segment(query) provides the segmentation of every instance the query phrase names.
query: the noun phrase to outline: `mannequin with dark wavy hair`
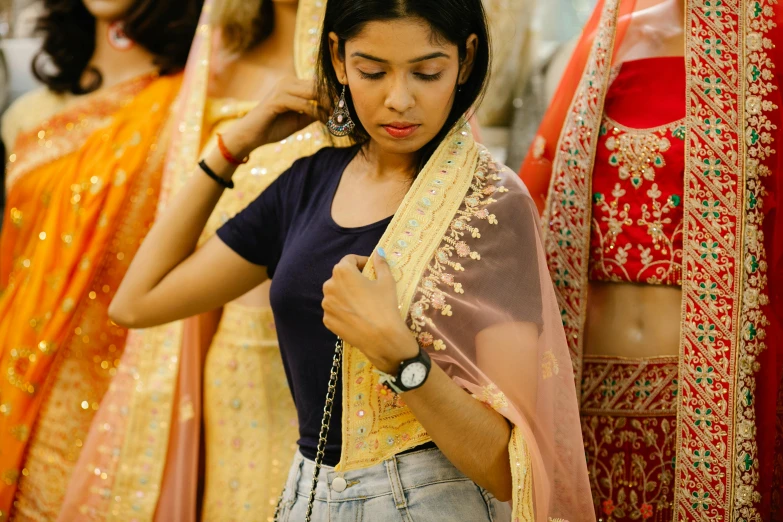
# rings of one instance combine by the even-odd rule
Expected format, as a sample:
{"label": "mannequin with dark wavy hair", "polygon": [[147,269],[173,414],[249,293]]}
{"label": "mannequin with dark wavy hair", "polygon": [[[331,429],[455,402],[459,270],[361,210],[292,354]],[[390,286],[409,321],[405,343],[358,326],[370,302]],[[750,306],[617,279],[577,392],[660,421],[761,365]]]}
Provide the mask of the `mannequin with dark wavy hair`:
{"label": "mannequin with dark wavy hair", "polygon": [[172,106],[182,84],[181,74],[198,21],[201,0],[45,0],[46,13],[37,23],[43,35],[43,47],[34,60],[34,73],[46,86],[19,98],[3,116],[2,137],[9,154],[6,180],[7,202],[0,244],[0,436],[0,521],[55,520],[63,505],[66,489],[96,412],[115,374],[126,343],[127,331],[108,321],[107,305],[153,218],[159,195]]}
{"label": "mannequin with dark wavy hair", "polygon": [[[54,92],[63,93],[84,94],[95,90],[101,86],[105,72],[93,62],[100,54],[101,40],[105,40],[106,26],[115,20],[122,20],[125,34],[147,53],[152,55],[152,62],[162,75],[182,70],[185,64],[199,11],[199,2],[187,0],[121,0],[107,7],[104,2],[93,0],[44,0],[45,13],[38,21],[36,31],[44,35],[44,42],[33,63],[33,74]],[[56,70],[52,73],[50,65],[55,65]],[[128,64],[123,56],[123,67]]]}

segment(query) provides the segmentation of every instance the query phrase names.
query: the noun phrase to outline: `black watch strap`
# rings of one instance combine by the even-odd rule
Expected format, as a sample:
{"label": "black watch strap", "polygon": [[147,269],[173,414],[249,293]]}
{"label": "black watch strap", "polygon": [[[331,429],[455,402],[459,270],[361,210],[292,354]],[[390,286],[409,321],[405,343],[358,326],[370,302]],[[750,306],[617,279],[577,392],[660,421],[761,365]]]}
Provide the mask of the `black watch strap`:
{"label": "black watch strap", "polygon": [[[425,350],[420,347],[418,356],[405,360],[400,363],[400,368],[394,380],[394,383],[397,388],[403,392],[411,391],[420,387],[425,383],[430,371],[432,364],[430,356]],[[414,365],[422,365],[425,369],[425,375],[423,380],[414,385],[408,386],[403,382],[404,380],[403,376],[407,369]]]}

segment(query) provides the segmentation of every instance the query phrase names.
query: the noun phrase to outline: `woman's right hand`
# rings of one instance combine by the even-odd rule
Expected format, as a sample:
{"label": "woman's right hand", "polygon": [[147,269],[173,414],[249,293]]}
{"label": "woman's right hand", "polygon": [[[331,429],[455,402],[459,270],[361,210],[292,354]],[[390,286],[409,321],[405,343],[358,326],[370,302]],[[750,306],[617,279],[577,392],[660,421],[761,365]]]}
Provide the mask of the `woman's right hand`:
{"label": "woman's right hand", "polygon": [[223,141],[235,157],[245,157],[258,147],[283,139],[306,126],[319,117],[319,106],[316,100],[316,89],[314,80],[302,80],[290,77],[281,79],[271,93],[254,108],[230,127],[223,135]]}

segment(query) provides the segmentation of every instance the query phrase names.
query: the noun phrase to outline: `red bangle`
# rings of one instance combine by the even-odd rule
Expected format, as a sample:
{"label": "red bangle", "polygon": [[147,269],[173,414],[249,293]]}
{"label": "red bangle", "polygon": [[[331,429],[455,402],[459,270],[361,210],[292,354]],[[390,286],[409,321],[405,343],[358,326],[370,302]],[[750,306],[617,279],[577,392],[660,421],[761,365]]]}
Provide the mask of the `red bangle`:
{"label": "red bangle", "polygon": [[218,133],[217,136],[217,143],[219,150],[226,161],[235,166],[241,165],[247,163],[250,157],[246,157],[242,160],[238,160],[228,149],[223,141],[222,135]]}

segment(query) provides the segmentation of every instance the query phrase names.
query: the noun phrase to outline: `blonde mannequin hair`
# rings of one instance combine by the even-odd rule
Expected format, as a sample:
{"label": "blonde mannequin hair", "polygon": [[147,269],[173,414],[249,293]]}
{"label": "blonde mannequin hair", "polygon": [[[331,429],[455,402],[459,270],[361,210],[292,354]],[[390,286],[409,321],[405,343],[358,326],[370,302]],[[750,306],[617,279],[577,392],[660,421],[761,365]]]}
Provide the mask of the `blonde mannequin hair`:
{"label": "blonde mannequin hair", "polygon": [[263,8],[272,6],[264,3],[270,0],[222,0],[213,4],[211,19],[214,26],[220,28],[223,46],[229,51],[241,53],[255,46],[271,32],[271,17],[265,17]]}

